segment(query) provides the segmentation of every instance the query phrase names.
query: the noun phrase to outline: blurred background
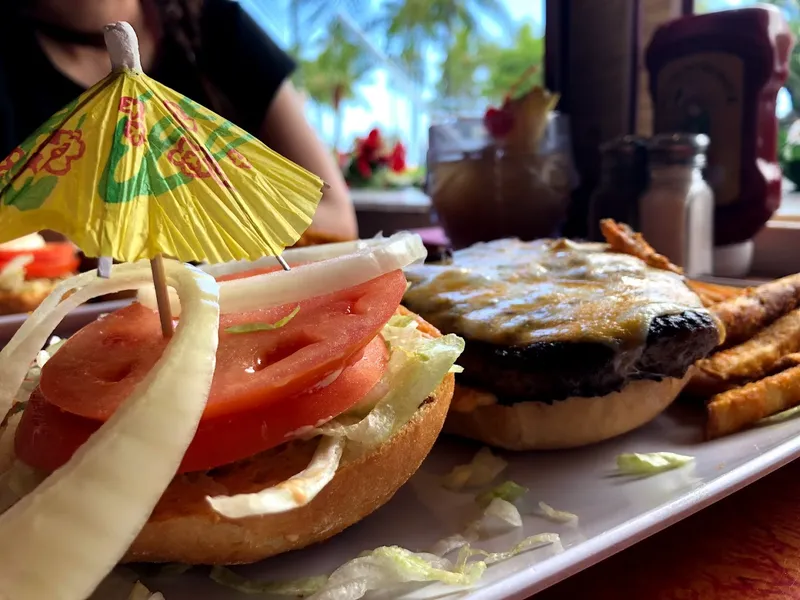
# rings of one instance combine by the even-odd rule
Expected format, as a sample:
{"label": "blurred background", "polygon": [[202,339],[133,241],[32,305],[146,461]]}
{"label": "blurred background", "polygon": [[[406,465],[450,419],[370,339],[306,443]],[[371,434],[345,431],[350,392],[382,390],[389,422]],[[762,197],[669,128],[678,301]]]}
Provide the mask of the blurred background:
{"label": "blurred background", "polygon": [[[344,153],[352,148],[355,140],[377,126],[387,138],[405,143],[409,165],[417,167],[424,163],[428,126],[438,118],[453,115],[482,115],[488,102],[499,102],[514,84],[534,66],[535,70],[524,84],[530,88],[543,82],[544,68],[546,12],[543,0],[240,0],[250,13],[301,64],[294,83],[304,92],[308,117],[330,146]],[[777,114],[780,121],[779,155],[788,181],[798,184],[800,172],[800,46],[795,46],[791,60],[789,80],[778,96]],[[756,0],[694,0],[694,13],[704,13],[757,5]],[[794,0],[772,0],[768,2],[781,8],[796,35],[800,32],[800,4]]]}

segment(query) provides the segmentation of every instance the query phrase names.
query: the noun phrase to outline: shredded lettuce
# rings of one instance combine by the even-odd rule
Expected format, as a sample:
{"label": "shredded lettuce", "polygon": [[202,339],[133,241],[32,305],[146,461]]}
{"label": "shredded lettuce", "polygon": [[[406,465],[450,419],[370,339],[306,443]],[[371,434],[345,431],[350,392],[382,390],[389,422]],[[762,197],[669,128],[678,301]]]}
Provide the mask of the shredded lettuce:
{"label": "shredded lettuce", "polygon": [[381,391],[382,395],[372,397],[373,405],[363,402],[350,411],[318,427],[304,432],[304,437],[311,438],[317,435],[340,436],[347,439],[346,455],[365,451],[383,443],[412,419],[419,407],[447,374],[464,348],[464,340],[452,334],[437,338],[431,338],[418,331],[416,319],[409,321],[400,316],[394,316],[382,330],[382,335],[392,349],[386,373],[376,389]]}
{"label": "shredded lettuce", "polygon": [[485,508],[489,506],[493,499],[499,498],[511,503],[515,503],[525,495],[530,490],[512,481],[509,480],[485,492],[481,493],[476,496],[476,502],[481,508]]}
{"label": "shredded lettuce", "polygon": [[470,463],[456,466],[443,480],[443,486],[453,491],[459,491],[465,488],[473,488],[488,485],[506,469],[508,464],[505,460],[493,454],[487,446],[477,452]]}
{"label": "shredded lettuce", "polygon": [[617,458],[617,465],[618,473],[622,475],[643,476],[653,475],[665,471],[678,468],[694,461],[694,457],[668,452],[655,452],[651,453],[626,453],[620,454]]}
{"label": "shredded lettuce", "polygon": [[273,323],[261,323],[257,322],[253,323],[248,323],[232,326],[225,329],[225,333],[232,333],[236,334],[275,330],[283,327],[289,323],[298,313],[300,309],[299,304],[293,311],[286,316]]}
{"label": "shredded lettuce", "polygon": [[545,533],[527,537],[517,544],[510,551],[491,553],[479,549],[475,549],[468,545],[461,548],[459,552],[459,557],[457,560],[457,568],[466,563],[469,558],[475,556],[480,556],[484,557],[482,561],[486,566],[509,559],[523,552],[549,545],[556,544],[560,544],[560,535],[553,533]]}
{"label": "shredded lettuce", "polygon": [[242,576],[227,568],[220,566],[213,566],[209,575],[214,582],[224,586],[246,594],[267,594],[305,598],[321,590],[328,580],[328,576],[318,576],[288,581],[277,582],[252,580]]}
{"label": "shredded lettuce", "polygon": [[482,517],[468,527],[468,531],[465,537],[470,538],[471,531],[474,531],[479,539],[485,539],[500,535],[517,528],[522,527],[522,519],[519,511],[515,505],[507,501],[500,498],[493,498],[484,511]]}
{"label": "shredded lettuce", "polygon": [[486,568],[485,561],[466,562],[457,566],[447,559],[429,553],[415,553],[399,547],[391,546],[380,548],[349,561],[332,573],[323,587],[312,596],[312,600],[358,600],[371,590],[383,589],[399,584],[414,582],[439,582],[456,586],[472,586],[479,580]]}
{"label": "shredded lettuce", "polygon": [[555,509],[549,505],[541,501],[538,503],[539,511],[539,515],[558,523],[575,523],[579,520],[576,514],[565,511]]}

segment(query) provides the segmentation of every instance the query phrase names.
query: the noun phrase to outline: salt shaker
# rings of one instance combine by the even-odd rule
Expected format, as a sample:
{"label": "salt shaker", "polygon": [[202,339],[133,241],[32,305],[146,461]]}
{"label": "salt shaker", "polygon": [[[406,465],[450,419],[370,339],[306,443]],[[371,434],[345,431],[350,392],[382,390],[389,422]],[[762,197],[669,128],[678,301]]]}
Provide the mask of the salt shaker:
{"label": "salt shaker", "polygon": [[659,252],[681,267],[687,277],[712,274],[713,265],[713,233],[714,205],[713,192],[703,177],[702,170],[706,164],[706,153],[710,139],[704,134],[658,134],[648,143],[648,155],[650,178],[649,186],[639,202],[639,227],[644,238]]}

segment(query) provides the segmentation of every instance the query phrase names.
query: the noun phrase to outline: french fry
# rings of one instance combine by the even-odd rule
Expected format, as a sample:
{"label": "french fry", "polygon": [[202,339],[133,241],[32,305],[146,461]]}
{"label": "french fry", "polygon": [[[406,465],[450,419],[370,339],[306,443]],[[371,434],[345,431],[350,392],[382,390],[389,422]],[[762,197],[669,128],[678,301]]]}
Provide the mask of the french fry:
{"label": "french fry", "polygon": [[776,371],[776,366],[785,355],[800,351],[800,310],[795,310],[775,321],[744,343],[718,352],[707,358],[697,362],[696,366],[708,375],[726,381],[732,380],[741,383],[756,380]]}
{"label": "french fry", "polygon": [[636,232],[626,224],[617,222],[611,219],[601,219],[600,224],[600,229],[611,250],[615,252],[636,256],[652,267],[677,273],[682,274],[682,269],[670,262],[668,258],[658,253],[649,244],[640,233]]}
{"label": "french fry", "polygon": [[746,289],[692,280],[687,280],[687,284],[701,299],[706,307],[734,298],[744,293]]}
{"label": "french fry", "polygon": [[741,295],[714,305],[710,308],[724,325],[726,332],[726,345],[731,346],[748,340],[760,330],[800,305],[800,274],[796,274],[749,289]]}
{"label": "french fry", "polygon": [[795,366],[777,374],[716,395],[710,401],[707,407],[708,417],[706,428],[707,439],[713,439],[743,430],[763,418],[771,416],[800,404],[800,366]]}
{"label": "french fry", "polygon": [[782,357],[774,364],[769,374],[775,374],[796,366],[800,365],[800,353],[796,352]]}

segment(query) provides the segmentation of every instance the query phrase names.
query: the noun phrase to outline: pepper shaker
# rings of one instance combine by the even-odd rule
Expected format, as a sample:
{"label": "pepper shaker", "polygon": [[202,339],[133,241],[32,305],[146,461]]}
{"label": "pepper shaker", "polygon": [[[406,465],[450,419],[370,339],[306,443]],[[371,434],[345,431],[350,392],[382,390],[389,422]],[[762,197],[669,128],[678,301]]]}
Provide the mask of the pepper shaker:
{"label": "pepper shaker", "polygon": [[713,192],[703,177],[702,170],[706,164],[706,154],[709,143],[708,135],[674,133],[657,135],[648,143],[649,185],[639,202],[640,231],[646,240],[659,252],[681,267],[687,277],[711,274],[713,269],[714,219],[714,203]]}
{"label": "pepper shaker", "polygon": [[600,181],[590,200],[588,229],[590,241],[600,241],[604,239],[599,227],[600,220],[608,218],[624,223],[635,229],[638,229],[638,202],[646,188],[648,179],[647,164],[647,149],[645,139],[634,135],[626,135],[614,139],[601,145],[602,168]]}

